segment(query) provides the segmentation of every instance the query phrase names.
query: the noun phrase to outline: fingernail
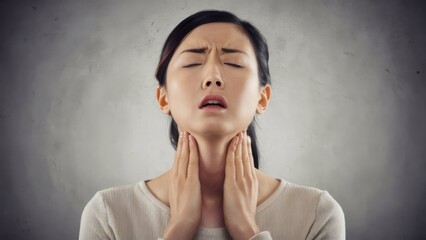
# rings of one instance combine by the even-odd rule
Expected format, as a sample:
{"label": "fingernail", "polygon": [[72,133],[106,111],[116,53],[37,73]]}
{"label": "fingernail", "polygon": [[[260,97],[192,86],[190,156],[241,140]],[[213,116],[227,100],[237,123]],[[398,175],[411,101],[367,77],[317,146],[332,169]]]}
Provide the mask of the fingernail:
{"label": "fingernail", "polygon": [[192,136],[190,135],[188,136],[189,140],[189,143],[192,144],[193,143]]}
{"label": "fingernail", "polygon": [[247,136],[248,140],[248,143],[251,144],[251,137],[249,136]]}
{"label": "fingernail", "polygon": [[179,137],[183,137],[183,131],[180,131],[180,133]]}

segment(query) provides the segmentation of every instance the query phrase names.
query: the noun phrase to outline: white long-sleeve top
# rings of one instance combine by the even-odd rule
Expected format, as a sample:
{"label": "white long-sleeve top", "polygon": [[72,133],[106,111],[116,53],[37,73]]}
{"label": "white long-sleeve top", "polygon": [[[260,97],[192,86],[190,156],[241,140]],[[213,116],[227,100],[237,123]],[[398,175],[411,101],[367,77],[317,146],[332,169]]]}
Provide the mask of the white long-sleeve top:
{"label": "white long-sleeve top", "polygon": [[[328,192],[313,188],[297,185],[280,179],[280,185],[271,196],[257,207],[256,222],[261,232],[250,240],[257,240],[280,239],[284,240],[317,239],[334,239],[338,240],[345,239],[345,223],[344,214],[340,206],[331,196]],[[159,200],[149,191],[145,181],[119,187],[110,188],[97,192],[84,209],[82,214],[79,240],[129,240],[160,239],[170,217],[170,208]],[[200,227],[194,239],[201,240],[232,239],[225,228],[208,228]]]}

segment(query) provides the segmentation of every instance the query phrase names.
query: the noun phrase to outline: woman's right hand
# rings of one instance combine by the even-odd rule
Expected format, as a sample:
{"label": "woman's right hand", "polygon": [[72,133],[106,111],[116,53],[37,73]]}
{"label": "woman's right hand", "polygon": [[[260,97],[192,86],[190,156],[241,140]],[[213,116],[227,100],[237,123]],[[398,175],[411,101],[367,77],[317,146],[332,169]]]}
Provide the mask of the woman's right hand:
{"label": "woman's right hand", "polygon": [[201,188],[199,178],[198,162],[199,162],[197,145],[195,139],[186,132],[181,132],[179,138],[174,163],[169,176],[169,198],[171,213],[169,222],[163,234],[163,238],[168,239],[192,239],[197,230],[201,220]]}

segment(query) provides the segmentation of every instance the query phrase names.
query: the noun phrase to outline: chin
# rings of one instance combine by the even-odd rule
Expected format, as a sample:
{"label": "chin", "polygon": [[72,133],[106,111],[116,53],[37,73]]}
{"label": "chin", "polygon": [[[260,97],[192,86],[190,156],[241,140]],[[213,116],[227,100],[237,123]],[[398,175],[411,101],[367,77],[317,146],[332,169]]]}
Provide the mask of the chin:
{"label": "chin", "polygon": [[228,135],[235,131],[236,128],[230,124],[225,124],[222,122],[215,121],[217,122],[209,123],[204,123],[197,126],[193,126],[192,130],[194,131],[192,132],[201,135],[219,136]]}
{"label": "chin", "polygon": [[218,124],[205,124],[201,127],[197,128],[193,128],[193,134],[195,134],[203,136],[212,136],[210,137],[217,136],[215,137],[224,136],[231,136],[233,137],[239,132],[247,129],[248,125],[245,127],[241,125],[241,126]]}
{"label": "chin", "polygon": [[189,122],[187,118],[186,120],[181,122],[184,124],[180,124],[177,122],[179,126],[186,130],[190,133],[194,135],[205,136],[222,136],[235,135],[239,132],[247,129],[251,121],[248,121],[248,119],[241,119],[241,121],[233,120],[235,121],[228,121],[225,119],[210,118],[212,119],[205,119],[201,120],[195,119]]}

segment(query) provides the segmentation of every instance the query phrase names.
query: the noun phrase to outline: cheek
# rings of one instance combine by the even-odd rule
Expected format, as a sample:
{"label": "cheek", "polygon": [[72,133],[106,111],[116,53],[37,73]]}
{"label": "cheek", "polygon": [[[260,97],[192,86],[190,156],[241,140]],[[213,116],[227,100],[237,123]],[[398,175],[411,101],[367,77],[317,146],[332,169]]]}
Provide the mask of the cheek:
{"label": "cheek", "polygon": [[199,71],[190,70],[186,69],[182,69],[181,67],[175,66],[171,66],[167,72],[167,77],[168,75],[167,81],[168,85],[170,85],[174,88],[179,90],[183,89],[187,91],[191,91],[196,85],[197,80],[199,80],[201,76],[200,75]]}
{"label": "cheek", "polygon": [[238,109],[234,109],[244,118],[251,118],[255,115],[258,102],[260,96],[259,93],[259,86],[257,77],[252,79],[246,79],[245,81],[237,83],[233,88],[238,90],[233,91],[232,98],[236,103],[235,107]]}
{"label": "cheek", "polygon": [[243,108],[247,114],[249,114],[254,115],[256,111],[259,96],[258,89],[256,86],[246,89],[246,90],[242,97],[243,104],[245,107]]}
{"label": "cheek", "polygon": [[233,82],[233,86],[232,87],[239,96],[240,100],[249,105],[253,105],[253,103],[257,103],[257,102],[259,95],[259,82],[258,78],[256,74],[252,72],[248,72],[242,76],[234,76],[233,80],[234,79],[238,79],[237,81]]}
{"label": "cheek", "polygon": [[175,74],[174,77],[168,81],[167,85],[168,99],[169,107],[172,113],[175,118],[180,119],[180,116],[188,116],[193,110],[198,108],[198,103],[194,100],[198,98],[194,95],[197,93],[194,89],[194,84],[189,77],[183,78],[179,78]]}

